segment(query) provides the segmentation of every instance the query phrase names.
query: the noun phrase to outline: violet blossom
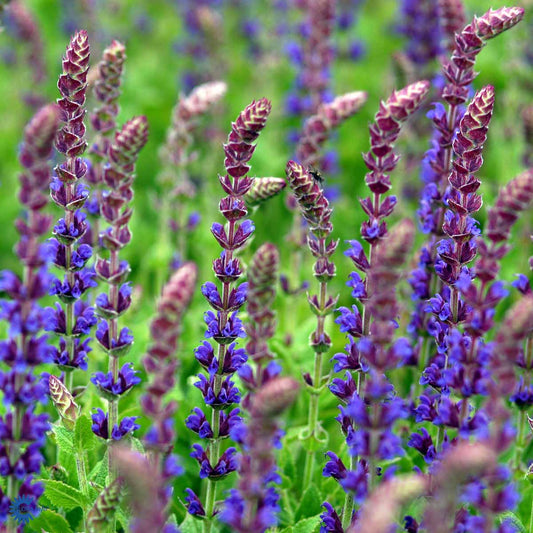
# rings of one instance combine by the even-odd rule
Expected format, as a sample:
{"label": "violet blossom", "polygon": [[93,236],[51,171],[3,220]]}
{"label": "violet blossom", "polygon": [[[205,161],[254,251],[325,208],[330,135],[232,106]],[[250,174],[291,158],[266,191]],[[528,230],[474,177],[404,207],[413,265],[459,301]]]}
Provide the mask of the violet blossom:
{"label": "violet blossom", "polygon": [[61,303],[49,309],[49,330],[54,331],[59,335],[59,348],[55,348],[54,361],[63,370],[67,372],[67,389],[72,390],[73,369],[87,369],[87,353],[91,351],[88,339],[82,340],[96,323],[93,309],[80,299],[90,288],[95,287],[94,273],[85,266],[92,255],[91,247],[80,242],[88,227],[85,214],[81,210],[88,196],[88,190],[82,182],[87,172],[87,165],[81,157],[86,148],[84,116],[89,54],[87,32],[81,31],[72,37],[63,60],[63,74],[59,77],[58,87],[62,98],[58,100],[63,125],[56,140],[56,148],[66,159],[55,168],[55,175],[50,184],[50,194],[55,204],[64,210],[64,217],[59,220],[53,230],[54,236],[50,241],[53,264],[65,272],[63,278],[53,278],[50,293],[57,296]]}
{"label": "violet blossom", "polygon": [[22,275],[7,271],[0,272],[0,290],[10,298],[0,300],[0,318],[7,321],[7,338],[0,342],[0,359],[4,366],[0,373],[0,387],[3,392],[4,413],[0,418],[0,462],[2,466],[2,476],[8,479],[6,493],[0,489],[0,524],[4,524],[10,503],[17,497],[29,497],[33,514],[39,513],[37,502],[44,490],[43,484],[34,480],[34,476],[39,474],[44,458],[41,452],[49,429],[48,414],[37,414],[37,404],[47,402],[47,387],[39,374],[39,365],[52,362],[52,348],[48,343],[47,335],[43,334],[46,322],[46,312],[37,302],[47,294],[50,277],[47,268],[51,257],[42,239],[49,230],[52,220],[43,210],[48,202],[48,188],[51,172],[49,162],[59,124],[59,109],[54,105],[49,105],[39,110],[26,127],[19,157],[19,161],[24,169],[20,176],[21,188],[18,197],[24,209],[24,215],[15,222],[20,236],[15,252],[23,266]]}
{"label": "violet blossom", "polygon": [[[100,210],[102,218],[110,226],[101,233],[100,238],[103,246],[108,252],[108,258],[98,257],[96,264],[96,272],[101,279],[109,285],[108,293],[100,295],[96,300],[97,313],[102,317],[97,329],[96,337],[100,345],[108,356],[108,373],[96,372],[91,379],[101,396],[107,399],[108,413],[98,409],[92,414],[93,432],[104,440],[118,441],[140,427],[136,422],[137,417],[125,417],[119,419],[119,399],[134,386],[141,381],[128,363],[119,368],[119,358],[127,354],[133,343],[133,335],[127,327],[119,328],[119,318],[127,311],[131,304],[131,289],[126,281],[130,266],[119,258],[119,253],[131,240],[132,236],[128,226],[133,211],[129,205],[133,197],[132,183],[135,177],[135,166],[139,153],[148,140],[148,127],[146,117],[142,116],[131,119],[116,133],[108,149],[108,162],[103,169],[103,184],[108,189],[102,192]],[[109,485],[116,479],[116,468],[109,453]]]}
{"label": "violet blossom", "polygon": [[[205,505],[199,504],[193,491],[189,489],[188,508],[189,513],[200,513],[210,521],[217,511],[215,507],[216,481],[236,470],[235,448],[230,447],[222,453],[220,449],[222,412],[240,401],[240,394],[231,376],[247,360],[244,352],[238,353],[235,347],[234,340],[246,336],[237,311],[245,301],[246,286],[236,284],[242,273],[240,261],[232,255],[250,239],[254,229],[250,220],[243,220],[248,212],[243,197],[252,185],[253,179],[247,176],[250,169],[249,162],[255,149],[255,141],[264,127],[271,109],[271,103],[264,98],[249,104],[232,125],[232,130],[224,147],[226,174],[218,177],[226,196],[220,201],[219,208],[227,222],[224,226],[215,222],[210,230],[223,249],[220,257],[214,260],[213,267],[216,278],[221,282],[221,290],[209,282],[201,290],[214,311],[205,312],[204,319],[208,328],[205,334],[206,339],[212,338],[217,345],[217,353],[209,348],[209,343],[204,343],[198,348],[196,356],[200,363],[208,367],[208,375],[198,374],[199,381],[195,385],[200,389],[211,414],[210,430],[204,426],[203,435],[214,435],[208,440],[207,449],[195,444],[192,455],[200,464],[200,478],[207,478],[207,492]],[[195,429],[195,421],[189,418],[187,424]],[[231,348],[233,355],[228,361],[227,355]],[[194,417],[202,416],[196,410]]]}

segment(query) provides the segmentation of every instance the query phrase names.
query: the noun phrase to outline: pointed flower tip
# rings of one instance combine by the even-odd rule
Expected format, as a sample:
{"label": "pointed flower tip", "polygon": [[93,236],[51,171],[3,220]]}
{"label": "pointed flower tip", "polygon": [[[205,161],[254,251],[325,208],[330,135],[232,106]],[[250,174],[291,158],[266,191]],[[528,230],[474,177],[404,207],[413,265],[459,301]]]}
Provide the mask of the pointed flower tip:
{"label": "pointed flower tip", "polygon": [[244,200],[249,207],[253,207],[258,205],[277,195],[279,193],[286,187],[286,183],[285,179],[276,177],[266,177],[262,178],[257,178],[253,180],[252,188],[244,195]]}
{"label": "pointed flower tip", "polygon": [[188,306],[193,296],[197,281],[198,273],[198,269],[195,263],[191,262],[186,262],[175,271],[168,283],[164,286],[159,307],[161,311],[169,310],[179,314],[183,313]]}

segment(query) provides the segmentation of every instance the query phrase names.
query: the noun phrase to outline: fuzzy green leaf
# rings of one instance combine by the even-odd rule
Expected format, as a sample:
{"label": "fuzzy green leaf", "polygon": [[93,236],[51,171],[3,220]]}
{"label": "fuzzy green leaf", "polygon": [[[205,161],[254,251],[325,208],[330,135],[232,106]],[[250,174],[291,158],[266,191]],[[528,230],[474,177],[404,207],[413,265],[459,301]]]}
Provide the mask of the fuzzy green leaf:
{"label": "fuzzy green leaf", "polygon": [[322,502],[324,499],[320,494],[317,488],[314,484],[311,484],[305,491],[302,497],[300,504],[296,513],[296,520],[300,521],[303,518],[313,517],[320,512]]}
{"label": "fuzzy green leaf", "polygon": [[54,506],[61,507],[67,511],[76,507],[85,507],[89,502],[82,492],[62,482],[53,480],[44,480],[45,488],[45,495]]}
{"label": "fuzzy green leaf", "polygon": [[293,526],[293,533],[314,533],[319,531],[321,520],[320,515],[319,515],[301,520]]}
{"label": "fuzzy green leaf", "polygon": [[519,533],[527,533],[527,529],[526,528],[520,519],[512,512],[508,511],[499,515],[500,522],[503,522],[505,520],[510,521],[517,529]]}
{"label": "fuzzy green leaf", "polygon": [[92,450],[98,445],[98,439],[91,429],[92,423],[90,419],[84,415],[77,418],[74,431],[74,444],[76,452]]}
{"label": "fuzzy green leaf", "polygon": [[106,451],[103,457],[94,467],[89,474],[88,480],[102,486],[105,486],[108,473],[108,452]]}
{"label": "fuzzy green leaf", "polygon": [[203,533],[203,521],[196,518],[189,514],[187,514],[185,519],[179,526],[181,533]]}
{"label": "fuzzy green leaf", "polygon": [[74,454],[73,432],[65,428],[61,425],[54,425],[52,429],[55,437],[56,442],[60,450],[68,454]]}
{"label": "fuzzy green leaf", "polygon": [[42,530],[53,532],[60,532],[68,533],[72,531],[71,527],[65,518],[56,512],[48,509],[41,512],[40,515],[33,520],[26,526],[29,530],[41,533]]}
{"label": "fuzzy green leaf", "polygon": [[145,449],[143,444],[140,440],[135,437],[131,437],[131,442],[133,450],[134,450],[143,455],[145,455]]}

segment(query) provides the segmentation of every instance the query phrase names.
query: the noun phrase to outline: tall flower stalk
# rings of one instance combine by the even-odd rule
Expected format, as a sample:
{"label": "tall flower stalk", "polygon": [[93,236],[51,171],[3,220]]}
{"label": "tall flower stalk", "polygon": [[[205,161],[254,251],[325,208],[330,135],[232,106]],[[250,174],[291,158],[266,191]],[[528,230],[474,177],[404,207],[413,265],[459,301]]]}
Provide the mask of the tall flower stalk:
{"label": "tall flower stalk", "polygon": [[406,405],[396,394],[394,388],[385,375],[413,356],[413,349],[405,338],[395,339],[395,321],[400,311],[396,297],[396,287],[401,277],[401,269],[412,246],[414,235],[414,226],[410,220],[403,220],[375,247],[372,267],[368,270],[365,286],[361,282],[360,290],[364,289],[365,309],[372,317],[367,335],[363,331],[361,316],[354,305],[352,317],[348,317],[348,309],[342,308],[341,324],[350,336],[350,343],[347,347],[347,354],[337,354],[334,358],[337,362],[335,370],[345,369],[367,373],[367,379],[356,384],[350,372],[346,372],[345,379],[335,378],[330,387],[331,392],[341,400],[340,413],[338,420],[345,435],[350,457],[349,466],[345,466],[341,458],[331,451],[327,453],[329,460],[323,469],[323,475],[338,480],[346,493],[343,511],[340,517],[329,503],[324,504],[326,510],[322,515],[325,531],[337,531],[335,524],[341,524],[344,531],[352,524],[354,503],[361,504],[378,481],[377,473],[378,463],[404,455],[400,439],[390,430],[395,421],[406,416]]}
{"label": "tall flower stalk", "polygon": [[229,435],[229,430],[238,418],[234,410],[226,415],[224,411],[240,401],[240,394],[231,378],[247,359],[244,350],[236,348],[235,340],[246,335],[236,311],[245,303],[247,284],[235,285],[242,274],[240,262],[233,254],[249,240],[254,230],[251,220],[243,220],[248,212],[243,197],[252,185],[253,179],[247,176],[250,169],[249,162],[255,149],[254,142],[264,127],[271,109],[270,101],[263,98],[248,105],[232,125],[232,130],[224,147],[226,175],[218,177],[226,195],[219,203],[220,212],[227,221],[225,225],[213,223],[211,230],[214,237],[223,249],[220,257],[214,260],[213,267],[216,278],[221,282],[221,290],[212,282],[204,283],[201,291],[214,311],[205,312],[204,319],[208,328],[204,337],[213,339],[217,346],[216,355],[214,347],[206,340],[196,351],[196,358],[209,375],[199,374],[199,380],[195,385],[200,389],[206,403],[211,409],[210,422],[199,407],[187,420],[188,427],[209,441],[206,449],[196,443],[192,455],[200,465],[200,478],[207,478],[207,492],[204,506],[192,490],[188,489],[188,509],[190,513],[205,516],[204,529],[206,533],[210,531],[215,511],[216,481],[236,470],[235,447],[230,447],[221,454],[221,440]]}
{"label": "tall flower stalk", "polygon": [[[5,292],[12,300],[0,300],[0,318],[8,321],[7,339],[0,342],[0,359],[7,368],[0,372],[0,384],[6,409],[0,420],[2,476],[7,477],[7,489],[5,493],[0,489],[0,509],[6,509],[15,498],[25,496],[29,498],[31,510],[35,515],[38,511],[37,501],[44,489],[40,482],[33,483],[33,476],[39,472],[44,459],[40,450],[45,445],[46,433],[49,427],[47,414],[36,414],[36,405],[47,400],[47,387],[40,379],[37,368],[40,364],[51,362],[51,348],[47,342],[47,336],[42,334],[46,320],[46,313],[38,304],[38,300],[47,294],[50,281],[46,266],[50,258],[46,246],[41,241],[51,226],[51,217],[43,212],[48,202],[48,189],[51,172],[49,162],[59,124],[59,109],[52,104],[41,109],[32,119],[26,128],[19,158],[24,170],[20,177],[21,188],[18,197],[26,213],[15,222],[21,238],[14,249],[23,267],[22,276],[8,271],[0,272],[0,291]],[[10,520],[7,531],[18,531],[17,526]]]}
{"label": "tall flower stalk", "polygon": [[[448,200],[449,209],[444,218],[443,230],[447,238],[437,243],[438,258],[435,264],[436,273],[447,288],[429,301],[427,308],[434,316],[434,330],[440,354],[424,371],[422,382],[431,386],[437,391],[444,394],[441,399],[425,393],[421,398],[421,404],[427,401],[438,402],[440,415],[433,419],[439,426],[435,448],[438,452],[443,439],[445,426],[456,427],[463,436],[484,426],[482,414],[469,418],[468,397],[483,392],[483,375],[482,362],[487,358],[477,354],[477,350],[483,348],[477,343],[483,332],[470,327],[470,335],[462,333],[459,329],[460,322],[468,321],[468,309],[460,290],[466,291],[470,285],[474,274],[468,267],[477,254],[476,237],[480,232],[472,215],[481,208],[482,200],[477,191],[481,183],[475,175],[482,165],[482,149],[486,139],[494,103],[494,88],[489,85],[476,93],[461,120],[458,133],[453,143],[453,149],[456,156],[453,162],[453,169],[449,177],[450,190]],[[450,387],[464,398],[460,403],[454,405],[448,395]],[[478,316],[471,322],[481,327],[482,316]],[[490,300],[490,306],[497,304],[497,293]],[[505,295],[499,287],[495,286],[501,297]]]}
{"label": "tall flower stalk", "polygon": [[[110,442],[121,440],[125,435],[140,427],[135,421],[136,417],[124,417],[119,422],[119,413],[118,404],[121,397],[140,381],[130,363],[125,363],[119,370],[119,358],[127,354],[133,343],[133,336],[127,327],[119,328],[119,319],[131,305],[131,285],[126,282],[130,269],[126,260],[120,260],[119,253],[131,240],[131,233],[128,226],[133,211],[129,205],[133,197],[132,185],[135,177],[135,166],[139,153],[148,140],[148,127],[146,118],[142,116],[131,119],[115,135],[113,142],[109,148],[109,164],[104,168],[103,181],[107,189],[102,196],[101,216],[110,225],[101,235],[103,246],[109,253],[108,259],[99,257],[96,262],[96,271],[100,278],[109,285],[109,293],[102,293],[96,299],[97,312],[102,318],[97,328],[96,337],[101,347],[108,355],[108,373],[97,372],[91,379],[100,393],[108,401],[108,414],[99,409],[92,415],[94,434]],[[116,477],[116,470],[109,452],[109,485]]]}
{"label": "tall flower stalk", "polygon": [[[366,101],[367,93],[360,91],[356,91],[339,96],[329,103],[321,104],[313,115],[305,121],[301,136],[296,147],[296,157],[300,164],[305,168],[316,166],[317,171],[321,164],[323,153],[323,146],[333,132],[337,128],[346,120],[358,112]],[[300,275],[302,259],[302,248],[305,244],[306,227],[297,207],[298,200],[292,196],[288,200],[288,205],[293,211],[293,221],[291,231],[287,238],[293,246],[291,257],[292,286],[298,287],[300,283]]]}
{"label": "tall flower stalk", "polygon": [[309,225],[308,246],[316,260],[313,269],[313,274],[319,284],[318,294],[307,297],[313,313],[317,315],[317,325],[310,338],[310,344],[315,354],[313,377],[307,374],[306,381],[310,395],[308,419],[308,424],[304,438],[308,443],[304,471],[303,486],[307,487],[311,481],[314,467],[315,453],[312,441],[319,442],[321,437],[321,430],[318,417],[319,397],[324,385],[323,370],[323,356],[331,346],[331,340],[325,329],[325,321],[327,316],[332,313],[338,298],[328,295],[327,284],[335,275],[335,264],[329,260],[336,249],[338,241],[329,240],[333,227],[330,220],[332,211],[322,189],[305,168],[301,165],[293,161],[288,161],[286,168],[286,172],[289,185],[299,205],[302,216]]}
{"label": "tall flower stalk", "polygon": [[[452,143],[464,111],[471,85],[477,74],[474,70],[476,58],[488,41],[518,23],[523,17],[524,9],[515,7],[511,8],[505,7],[494,11],[490,10],[480,17],[474,17],[471,23],[455,34],[450,59],[444,60],[442,66],[445,82],[441,95],[447,107],[438,102],[428,116],[434,124],[434,131],[430,147],[424,158],[421,176],[424,184],[418,215],[423,232],[433,235],[429,243],[422,248],[418,268],[413,271],[411,283],[417,305],[412,316],[410,328],[413,333],[422,333],[425,337],[419,367],[422,371],[427,361],[430,345],[430,341],[426,334],[428,327],[428,317],[425,312],[425,301],[443,288],[435,273],[436,249],[437,240],[442,238],[442,230],[447,204],[449,190],[448,177],[452,169],[453,152]],[[458,2],[441,0],[439,7],[445,31],[457,30],[458,25],[463,18],[462,7]]]}
{"label": "tall flower stalk", "polygon": [[[190,212],[188,205],[198,194],[197,188],[191,179],[187,168],[195,159],[197,155],[193,150],[194,132],[198,129],[200,118],[219,102],[226,93],[227,87],[223,81],[214,81],[197,86],[187,95],[181,95],[172,112],[172,122],[167,132],[165,144],[161,148],[159,154],[162,169],[158,177],[159,182],[163,188],[163,195],[160,200],[161,206],[161,230],[163,235],[167,235],[170,228],[177,236],[176,243],[178,262],[184,261],[186,256],[187,233],[193,230],[199,220],[198,212]],[[177,220],[172,217],[172,213],[177,213]]]}
{"label": "tall flower stalk", "polygon": [[55,168],[56,175],[52,180],[50,187],[52,199],[56,205],[64,210],[64,215],[53,228],[54,237],[51,241],[54,264],[66,273],[63,279],[53,279],[50,293],[57,296],[64,306],[56,302],[55,309],[50,309],[49,329],[59,335],[59,349],[55,348],[54,362],[67,373],[67,389],[72,390],[73,369],[87,369],[87,354],[90,350],[89,339],[81,340],[82,336],[87,335],[96,322],[93,309],[80,299],[88,289],[95,286],[94,273],[85,267],[92,254],[91,246],[79,243],[88,227],[85,214],[81,210],[88,196],[88,190],[82,181],[87,171],[87,166],[82,157],[87,145],[85,138],[85,104],[89,55],[87,32],[81,31],[73,35],[63,60],[63,72],[59,79],[58,86],[61,97],[57,102],[61,115],[62,125],[56,140],[56,148],[66,159]]}
{"label": "tall flower stalk", "polygon": [[157,313],[150,326],[152,343],[143,361],[147,373],[151,378],[145,394],[140,401],[144,412],[151,422],[151,426],[145,436],[144,441],[146,449],[151,453],[150,459],[153,470],[161,481],[157,495],[158,505],[162,510],[157,523],[153,523],[151,531],[160,531],[164,526],[168,518],[170,494],[170,484],[173,478],[181,472],[177,459],[171,452],[176,438],[173,416],[177,409],[176,401],[166,401],[165,397],[176,385],[176,374],[179,362],[176,354],[183,316],[192,298],[196,286],[197,268],[194,263],[186,262],[176,270],[163,289],[157,308]]}

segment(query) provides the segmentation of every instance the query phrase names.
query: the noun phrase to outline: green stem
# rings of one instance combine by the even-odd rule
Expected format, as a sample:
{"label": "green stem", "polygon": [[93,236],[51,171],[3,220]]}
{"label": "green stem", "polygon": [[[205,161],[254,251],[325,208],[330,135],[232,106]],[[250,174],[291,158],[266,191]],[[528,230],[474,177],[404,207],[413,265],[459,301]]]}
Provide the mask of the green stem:
{"label": "green stem", "polygon": [[[208,446],[208,453],[210,464],[215,467],[218,462],[220,457],[220,441],[219,437],[220,427],[220,411],[213,409],[211,422],[213,433],[213,437]],[[209,533],[212,526],[216,495],[216,486],[214,481],[208,478],[205,509],[206,515],[203,529],[205,533]],[[217,357],[219,362],[217,375],[215,373],[213,386],[215,397],[220,392],[224,378],[222,374],[226,352],[226,346],[219,343]],[[229,306],[229,300],[231,289],[230,282],[225,282],[222,288],[222,308],[226,310]],[[231,220],[228,227],[228,241],[233,242],[235,230],[235,221]],[[228,311],[220,311],[220,329],[223,330],[227,322],[228,316]],[[225,256],[226,265],[232,260],[233,256],[232,250],[227,250]]]}
{"label": "green stem", "polygon": [[[354,506],[354,500],[352,491],[346,491],[345,499],[342,514],[342,526],[345,531],[351,524],[353,510]],[[355,468],[355,458],[350,455],[349,471],[353,471]]]}
{"label": "green stem", "polygon": [[[213,437],[210,441],[208,447],[208,453],[210,464],[215,465],[218,463],[220,451],[220,441],[219,437],[220,427],[220,411],[213,409],[211,422],[213,433]],[[216,482],[208,478],[207,483],[206,503],[205,504],[206,519],[203,528],[204,533],[210,533],[212,526],[212,518],[215,506],[216,492]],[[215,377],[215,388],[220,389],[223,377],[217,374]]]}
{"label": "green stem", "polygon": [[529,513],[529,533],[533,533],[533,498],[531,498],[531,510]]}
{"label": "green stem", "polygon": [[82,493],[88,496],[88,485],[86,469],[86,459],[85,454],[82,450],[78,450],[78,452],[76,455],[76,465],[78,477],[79,486]]}

